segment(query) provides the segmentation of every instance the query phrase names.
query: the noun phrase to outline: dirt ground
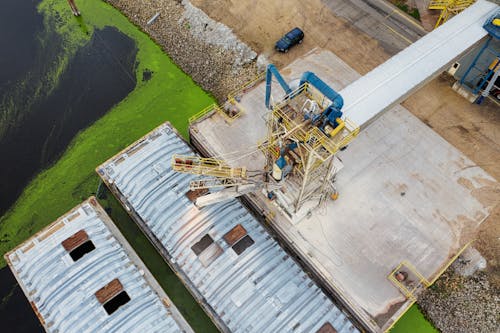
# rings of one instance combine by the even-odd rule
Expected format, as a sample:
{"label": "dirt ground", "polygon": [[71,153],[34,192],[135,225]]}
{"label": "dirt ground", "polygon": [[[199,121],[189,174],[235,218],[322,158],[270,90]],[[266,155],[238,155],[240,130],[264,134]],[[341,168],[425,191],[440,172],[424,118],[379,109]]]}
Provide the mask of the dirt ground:
{"label": "dirt ground", "polygon": [[[333,15],[330,9],[319,0],[302,1],[294,0],[286,0],[269,1],[263,0],[249,1],[227,0],[193,0],[193,4],[201,9],[212,18],[230,27],[238,36],[258,53],[264,53],[270,61],[279,67],[283,67],[298,57],[306,53],[314,47],[319,47],[331,50],[359,73],[364,74],[390,57],[380,46],[377,41],[361,33],[344,20]],[[304,43],[299,47],[293,48],[286,54],[279,54],[274,51],[274,43],[285,33],[295,26],[301,27],[305,33]]]}
{"label": "dirt ground", "polygon": [[[319,0],[302,1],[294,0],[263,1],[211,0],[192,0],[193,4],[200,8],[211,17],[232,28],[236,35],[253,48],[256,52],[265,54],[272,63],[282,67],[315,47],[331,50],[359,73],[364,74],[391,57],[379,43],[337,16]],[[500,106],[488,100],[481,106],[471,104],[452,90],[450,80],[443,74],[425,86],[402,104],[444,138],[498,180],[500,179]],[[488,261],[489,280],[500,286],[500,263],[498,257],[500,250],[500,190],[488,198],[498,203],[491,216],[482,225],[477,235],[475,245]],[[276,53],[273,48],[275,41],[294,26],[300,26],[305,32],[304,44],[292,49],[286,54]]]}

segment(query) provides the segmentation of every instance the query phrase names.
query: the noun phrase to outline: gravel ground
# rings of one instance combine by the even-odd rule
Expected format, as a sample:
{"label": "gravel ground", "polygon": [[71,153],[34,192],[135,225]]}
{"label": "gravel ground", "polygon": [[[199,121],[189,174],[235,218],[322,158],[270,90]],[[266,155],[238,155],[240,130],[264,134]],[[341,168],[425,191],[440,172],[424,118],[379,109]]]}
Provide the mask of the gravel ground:
{"label": "gravel ground", "polygon": [[491,333],[500,332],[500,290],[490,284],[485,273],[479,271],[470,277],[463,277],[449,270],[432,286],[421,294],[419,298],[418,303],[426,315],[439,330],[444,333]]}
{"label": "gravel ground", "polygon": [[[146,0],[106,0],[112,5],[119,10],[157,42],[179,67],[204,89],[210,92],[221,103],[226,99],[227,94],[253,78],[257,75],[256,53],[237,38],[227,26],[212,20],[200,10],[192,6],[188,0],[158,0],[154,1]],[[158,17],[148,25],[147,22],[157,14],[160,13]]]}

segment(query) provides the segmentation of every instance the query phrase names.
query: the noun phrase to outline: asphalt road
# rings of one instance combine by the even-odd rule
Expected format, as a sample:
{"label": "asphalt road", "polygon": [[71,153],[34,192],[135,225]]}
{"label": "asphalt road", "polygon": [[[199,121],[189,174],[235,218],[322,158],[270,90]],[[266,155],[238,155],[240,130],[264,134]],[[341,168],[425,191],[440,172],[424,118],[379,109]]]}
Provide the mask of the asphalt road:
{"label": "asphalt road", "polygon": [[337,16],[341,17],[371,37],[379,41],[382,46],[388,54],[393,55],[400,51],[426,34],[426,32],[418,22],[404,13],[394,6],[386,1],[382,0],[322,0],[324,4],[330,8]]}

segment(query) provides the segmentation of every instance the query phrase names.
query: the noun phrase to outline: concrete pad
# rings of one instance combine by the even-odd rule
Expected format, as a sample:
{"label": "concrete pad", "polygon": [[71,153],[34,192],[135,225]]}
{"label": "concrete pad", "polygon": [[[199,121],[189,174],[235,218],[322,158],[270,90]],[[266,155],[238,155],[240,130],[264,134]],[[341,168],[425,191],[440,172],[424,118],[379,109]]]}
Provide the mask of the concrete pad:
{"label": "concrete pad", "polygon": [[[431,281],[470,238],[499,200],[494,194],[499,188],[497,181],[485,172],[400,105],[388,111],[365,128],[346,150],[336,154],[345,166],[337,176],[337,187],[341,197],[313,210],[303,220],[291,221],[275,203],[259,193],[249,195],[245,198],[266,216],[272,216],[271,225],[287,244],[323,282],[326,288],[338,297],[371,331],[384,331],[411,303],[387,277],[405,259],[426,279]],[[191,128],[191,137],[194,144],[207,154],[223,155],[235,150],[243,151],[256,146],[256,141],[266,136],[264,96],[264,83],[243,96],[241,104],[245,105],[246,114],[229,125],[217,115],[193,124]],[[329,51],[315,50],[307,55],[295,61],[281,72],[288,81],[300,77],[302,72],[309,70],[314,72],[334,89],[339,90],[358,78],[358,74]],[[231,164],[257,168],[264,165],[264,156],[258,151],[237,160],[231,160]],[[281,89],[275,84],[274,92]]]}

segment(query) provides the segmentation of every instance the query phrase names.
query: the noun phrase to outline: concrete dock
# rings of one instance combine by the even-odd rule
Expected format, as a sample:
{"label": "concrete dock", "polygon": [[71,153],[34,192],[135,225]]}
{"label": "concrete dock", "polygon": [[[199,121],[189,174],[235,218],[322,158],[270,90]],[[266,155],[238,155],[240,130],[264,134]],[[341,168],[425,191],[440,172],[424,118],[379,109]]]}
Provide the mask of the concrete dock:
{"label": "concrete dock", "polygon": [[[341,197],[336,201],[330,201],[321,207],[304,207],[306,211],[290,218],[275,201],[269,201],[264,193],[249,194],[244,198],[256,211],[266,217],[274,231],[284,239],[287,245],[322,282],[324,286],[352,311],[372,331],[385,331],[414,301],[416,295],[406,293],[397,282],[390,278],[397,267],[405,267],[413,278],[411,282],[415,294],[434,280],[463,246],[472,238],[476,229],[486,218],[496,203],[491,195],[499,186],[498,182],[401,106],[397,105],[364,128],[346,150],[336,154],[345,166],[337,176],[336,185]],[[239,104],[244,113],[232,123],[218,113],[214,113],[195,122],[190,127],[191,141],[202,154],[225,158],[231,166],[245,166],[250,170],[263,170],[266,157],[255,147],[266,138],[266,109],[264,103],[265,83],[261,84],[241,96]],[[361,76],[329,51],[314,50],[280,71],[288,82],[298,79],[304,71],[313,71],[337,92]],[[273,99],[278,100],[282,91],[278,84],[273,84]]]}

